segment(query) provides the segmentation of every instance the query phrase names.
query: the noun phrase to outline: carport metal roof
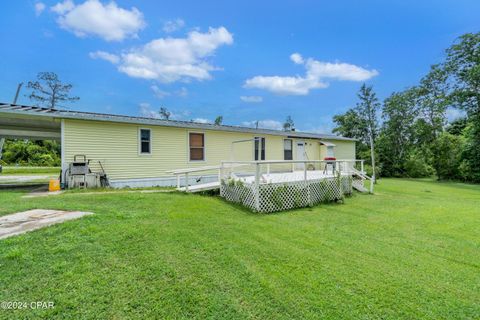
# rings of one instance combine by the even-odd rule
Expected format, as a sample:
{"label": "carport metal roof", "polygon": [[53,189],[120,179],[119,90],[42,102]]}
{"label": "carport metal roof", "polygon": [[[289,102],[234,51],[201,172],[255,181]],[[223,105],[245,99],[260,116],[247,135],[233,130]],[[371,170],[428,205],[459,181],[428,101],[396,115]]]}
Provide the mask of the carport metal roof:
{"label": "carport metal roof", "polygon": [[[43,108],[21,106],[5,104],[0,104],[0,138],[6,138],[35,139],[39,140],[43,139],[56,140],[60,140],[61,134],[61,120],[49,115],[54,113],[55,111],[49,109]],[[42,117],[35,116],[40,113]]]}

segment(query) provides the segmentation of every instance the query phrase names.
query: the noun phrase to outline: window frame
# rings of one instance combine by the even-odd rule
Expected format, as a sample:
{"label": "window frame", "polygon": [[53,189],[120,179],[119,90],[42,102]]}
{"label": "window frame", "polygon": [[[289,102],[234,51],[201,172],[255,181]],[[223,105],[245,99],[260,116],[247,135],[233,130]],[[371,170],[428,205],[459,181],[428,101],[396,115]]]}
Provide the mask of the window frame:
{"label": "window frame", "polygon": [[[187,138],[188,158],[188,162],[192,162],[196,163],[200,162],[204,162],[208,161],[206,159],[206,136],[205,132],[193,131],[188,131]],[[203,159],[201,160],[193,160],[191,159],[191,155],[190,136],[192,134],[199,134],[203,135]],[[193,147],[196,148],[200,148],[198,147]]]}
{"label": "window frame", "polygon": [[[284,141],[283,145],[283,156],[284,160],[289,161],[289,160],[293,160],[293,139],[287,138],[282,140]],[[290,141],[290,159],[286,159],[286,153],[284,152],[289,151],[285,149],[285,141]]]}
{"label": "window frame", "polygon": [[[152,140],[153,142],[152,136],[153,138],[152,130],[151,128],[147,128],[139,127],[138,130],[138,155],[141,156],[151,156],[152,154]],[[142,135],[141,137],[142,130],[146,130],[149,131],[149,152],[142,152]]]}
{"label": "window frame", "polygon": [[[326,157],[335,157],[335,151],[334,146],[327,146],[326,149]],[[329,151],[331,151],[331,155],[329,155]]]}
{"label": "window frame", "polygon": [[[262,136],[256,136],[254,137],[253,150],[253,160],[256,161],[265,161],[266,159],[266,138]],[[255,147],[257,141],[259,141],[260,151],[260,155],[259,160],[256,160],[257,153]],[[263,158],[265,159],[261,159],[262,157],[262,151],[261,146],[262,146],[261,142],[263,141],[264,142],[263,145]]]}

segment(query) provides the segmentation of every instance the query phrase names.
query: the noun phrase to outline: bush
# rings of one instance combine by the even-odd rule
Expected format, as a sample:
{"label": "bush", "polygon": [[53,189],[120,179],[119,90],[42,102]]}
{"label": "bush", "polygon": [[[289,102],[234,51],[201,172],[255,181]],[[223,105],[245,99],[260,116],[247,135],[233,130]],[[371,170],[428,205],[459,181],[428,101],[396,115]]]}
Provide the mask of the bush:
{"label": "bush", "polygon": [[436,171],[436,173],[439,179],[461,179],[466,173],[467,168],[464,166],[462,175],[460,172],[460,168],[462,157],[462,153],[465,144],[463,136],[456,136],[444,131],[435,142],[432,149],[434,154],[434,160],[433,165]]}
{"label": "bush", "polygon": [[37,166],[59,166],[61,161],[60,156],[60,145],[55,141],[49,141],[13,140],[6,140],[4,147],[2,160],[3,164],[8,165]]}
{"label": "bush", "polygon": [[407,159],[404,165],[405,172],[408,177],[415,178],[429,177],[433,176],[435,172],[434,168],[430,165],[424,157],[419,154],[414,153]]}
{"label": "bush", "polygon": [[461,156],[462,162],[459,169],[459,172],[462,178],[465,180],[473,182],[480,182],[480,116],[476,116],[472,121],[465,130],[465,142],[463,146],[463,151]]}

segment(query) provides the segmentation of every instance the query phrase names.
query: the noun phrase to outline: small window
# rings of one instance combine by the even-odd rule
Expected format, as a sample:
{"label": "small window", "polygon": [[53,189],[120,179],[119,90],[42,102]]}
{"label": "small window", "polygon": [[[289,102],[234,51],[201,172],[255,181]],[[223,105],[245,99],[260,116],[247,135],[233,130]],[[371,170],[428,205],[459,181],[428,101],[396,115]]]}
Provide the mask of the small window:
{"label": "small window", "polygon": [[151,130],[149,129],[140,129],[140,153],[143,154],[150,154],[151,152]]}
{"label": "small window", "polygon": [[327,146],[327,157],[334,157],[334,147],[332,146]]}
{"label": "small window", "polygon": [[204,134],[202,133],[189,133],[189,139],[190,157],[190,161],[201,161],[205,160],[205,143]]}
{"label": "small window", "polygon": [[285,139],[284,142],[284,160],[293,160],[292,149],[292,140],[290,139]]}
{"label": "small window", "polygon": [[255,161],[261,160],[265,160],[265,138],[261,137],[255,137],[255,138],[254,157]]}

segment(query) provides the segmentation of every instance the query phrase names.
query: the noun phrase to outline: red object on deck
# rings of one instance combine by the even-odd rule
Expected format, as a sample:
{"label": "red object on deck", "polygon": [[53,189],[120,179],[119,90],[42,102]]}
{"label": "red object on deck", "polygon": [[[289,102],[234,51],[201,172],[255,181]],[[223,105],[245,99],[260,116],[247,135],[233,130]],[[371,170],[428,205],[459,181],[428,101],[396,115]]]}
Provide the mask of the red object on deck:
{"label": "red object on deck", "polygon": [[325,157],[324,159],[325,161],[332,160],[336,160],[336,158],[334,157]]}

